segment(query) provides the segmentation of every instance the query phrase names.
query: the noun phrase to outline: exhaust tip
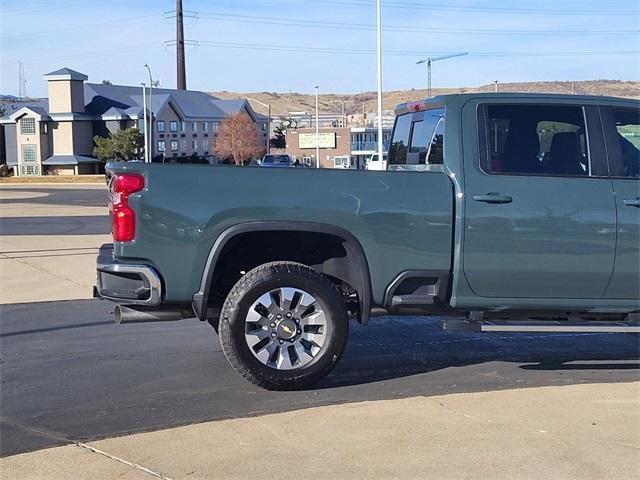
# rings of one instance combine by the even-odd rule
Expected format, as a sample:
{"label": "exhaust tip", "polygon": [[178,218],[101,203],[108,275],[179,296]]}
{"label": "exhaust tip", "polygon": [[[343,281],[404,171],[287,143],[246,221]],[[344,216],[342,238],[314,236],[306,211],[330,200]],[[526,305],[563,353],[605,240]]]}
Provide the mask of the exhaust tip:
{"label": "exhaust tip", "polygon": [[114,320],[116,325],[134,323],[158,322],[175,321],[193,317],[193,312],[183,308],[174,307],[152,308],[137,306],[116,305],[114,309]]}
{"label": "exhaust tip", "polygon": [[116,325],[120,325],[122,322],[122,308],[120,305],[116,305],[115,309],[114,310],[114,320]]}

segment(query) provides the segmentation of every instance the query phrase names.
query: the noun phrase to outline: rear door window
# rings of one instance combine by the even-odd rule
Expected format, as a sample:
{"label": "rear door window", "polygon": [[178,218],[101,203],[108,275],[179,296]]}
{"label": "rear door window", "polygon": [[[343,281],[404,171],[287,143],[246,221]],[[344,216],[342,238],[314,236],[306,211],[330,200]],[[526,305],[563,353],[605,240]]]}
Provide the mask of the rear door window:
{"label": "rear door window", "polygon": [[590,176],[590,164],[584,112],[580,106],[534,105],[490,105],[485,108],[484,125],[485,142],[480,142],[487,146],[482,152],[482,167],[485,172],[492,174],[517,174],[567,176]]}
{"label": "rear door window", "polygon": [[604,107],[602,111],[603,124],[605,132],[611,172],[611,176],[623,178],[640,178],[640,109],[626,108],[616,108]]}

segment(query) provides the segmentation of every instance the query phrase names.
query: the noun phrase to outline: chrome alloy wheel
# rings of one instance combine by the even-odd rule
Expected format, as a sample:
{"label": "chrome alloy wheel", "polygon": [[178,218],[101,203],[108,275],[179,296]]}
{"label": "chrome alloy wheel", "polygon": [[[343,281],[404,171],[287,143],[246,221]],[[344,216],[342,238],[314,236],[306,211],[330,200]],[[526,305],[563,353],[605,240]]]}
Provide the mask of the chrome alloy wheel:
{"label": "chrome alloy wheel", "polygon": [[251,352],[263,365],[280,370],[286,370],[305,367],[313,362],[324,349],[329,333],[330,326],[323,310],[315,298],[303,290],[291,287],[282,287],[270,291],[259,297],[250,307],[246,317],[245,338]]}

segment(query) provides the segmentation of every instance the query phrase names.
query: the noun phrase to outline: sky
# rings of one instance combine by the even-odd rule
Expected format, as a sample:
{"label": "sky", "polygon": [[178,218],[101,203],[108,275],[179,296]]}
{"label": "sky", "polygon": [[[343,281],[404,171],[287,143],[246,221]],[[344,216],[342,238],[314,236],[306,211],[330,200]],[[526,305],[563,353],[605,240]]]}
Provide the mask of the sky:
{"label": "sky", "polygon": [[[426,88],[426,67],[415,63],[422,58],[467,52],[465,56],[433,62],[433,87],[477,86],[494,82],[609,79],[640,80],[640,2],[633,0],[600,1],[592,0],[509,0],[383,0],[383,90]],[[193,90],[250,92],[265,91],[312,93],[316,83],[324,93],[354,93],[376,89],[376,19],[375,0],[184,0],[188,88]],[[19,61],[23,63],[29,96],[46,97],[46,83],[41,76],[65,66],[88,75],[90,82],[110,81],[115,84],[135,85],[148,79],[145,62],[165,88],[175,88],[175,25],[174,0],[0,0],[0,94],[18,95]]]}

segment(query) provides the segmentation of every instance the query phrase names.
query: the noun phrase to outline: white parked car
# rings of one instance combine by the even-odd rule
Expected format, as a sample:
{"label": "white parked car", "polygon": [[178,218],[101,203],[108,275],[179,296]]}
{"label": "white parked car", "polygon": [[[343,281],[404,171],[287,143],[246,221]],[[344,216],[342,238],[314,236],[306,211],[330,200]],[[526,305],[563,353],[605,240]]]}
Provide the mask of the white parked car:
{"label": "white parked car", "polygon": [[370,156],[370,158],[366,160],[365,168],[366,170],[387,171],[387,154],[383,154],[383,161],[381,162],[379,161],[377,152]]}

